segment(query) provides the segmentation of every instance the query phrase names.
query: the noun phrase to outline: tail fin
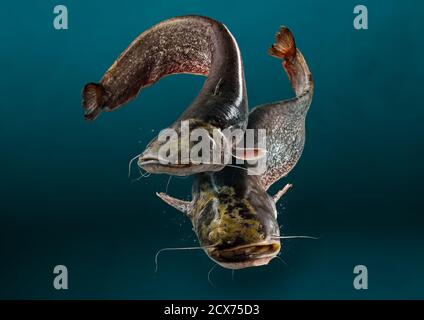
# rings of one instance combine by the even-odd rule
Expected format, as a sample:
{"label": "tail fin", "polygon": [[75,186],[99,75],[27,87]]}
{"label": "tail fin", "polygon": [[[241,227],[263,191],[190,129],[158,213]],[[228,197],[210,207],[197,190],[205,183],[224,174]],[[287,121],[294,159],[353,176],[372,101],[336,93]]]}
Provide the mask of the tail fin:
{"label": "tail fin", "polygon": [[313,83],[311,73],[307,64],[301,52],[296,47],[294,36],[288,28],[282,26],[276,35],[276,43],[269,49],[269,53],[273,56],[282,59],[283,61],[282,65],[286,72],[297,97],[301,97],[306,98],[307,102],[305,106],[309,107],[312,98],[313,90]]}
{"label": "tail fin", "polygon": [[103,106],[103,99],[105,91],[101,84],[93,83],[88,83],[84,88],[82,93],[83,99],[83,107],[85,112],[84,116],[86,120],[90,121],[95,119],[101,111]]}
{"label": "tail fin", "polygon": [[276,35],[276,43],[272,45],[269,50],[269,54],[275,57],[283,59],[291,59],[295,57],[297,51],[295,41],[293,36],[290,30],[286,27],[282,26]]}

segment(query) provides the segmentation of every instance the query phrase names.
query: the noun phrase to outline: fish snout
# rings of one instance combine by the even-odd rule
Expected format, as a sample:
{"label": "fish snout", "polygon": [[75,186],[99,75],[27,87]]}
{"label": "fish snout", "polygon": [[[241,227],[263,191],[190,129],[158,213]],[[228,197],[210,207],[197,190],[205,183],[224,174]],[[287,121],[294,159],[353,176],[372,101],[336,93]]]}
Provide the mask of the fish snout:
{"label": "fish snout", "polygon": [[138,159],[137,163],[140,168],[150,173],[161,174],[167,174],[181,176],[185,176],[198,173],[209,171],[218,171],[223,169],[224,165],[218,164],[208,163],[194,162],[189,159],[175,159],[165,158],[161,157],[159,153],[157,153],[153,150],[147,149]]}
{"label": "fish snout", "polygon": [[265,241],[238,246],[230,248],[219,249],[219,247],[208,249],[207,252],[210,258],[223,267],[230,269],[240,269],[257,266],[266,265],[274,258],[277,256],[280,251],[281,247],[280,241],[274,240],[267,240]]}
{"label": "fish snout", "polygon": [[149,173],[161,173],[184,176],[207,171],[218,171],[223,169],[225,165],[224,163],[216,162],[213,161],[209,155],[214,151],[207,150],[204,154],[208,156],[202,157],[204,149],[197,145],[197,152],[193,152],[192,149],[196,147],[196,143],[187,141],[183,138],[182,140],[179,135],[165,141],[161,141],[156,139],[149,143],[145,150],[138,159],[138,166]]}

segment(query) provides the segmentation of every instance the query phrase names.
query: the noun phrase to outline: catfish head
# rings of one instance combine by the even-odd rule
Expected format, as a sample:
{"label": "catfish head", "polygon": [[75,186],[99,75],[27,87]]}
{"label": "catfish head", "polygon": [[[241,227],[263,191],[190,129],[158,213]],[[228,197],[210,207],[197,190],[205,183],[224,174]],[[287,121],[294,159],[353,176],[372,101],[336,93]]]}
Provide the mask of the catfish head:
{"label": "catfish head", "polygon": [[245,190],[238,190],[237,186],[215,185],[211,184],[215,179],[202,179],[206,176],[214,176],[206,173],[195,182],[193,189],[193,201],[189,202],[176,199],[162,193],[157,194],[161,199],[177,209],[186,213],[191,220],[201,246],[209,257],[218,264],[225,268],[232,269],[239,269],[257,266],[266,265],[280,253],[281,246],[275,199],[267,194],[256,182],[257,177],[250,177]]}

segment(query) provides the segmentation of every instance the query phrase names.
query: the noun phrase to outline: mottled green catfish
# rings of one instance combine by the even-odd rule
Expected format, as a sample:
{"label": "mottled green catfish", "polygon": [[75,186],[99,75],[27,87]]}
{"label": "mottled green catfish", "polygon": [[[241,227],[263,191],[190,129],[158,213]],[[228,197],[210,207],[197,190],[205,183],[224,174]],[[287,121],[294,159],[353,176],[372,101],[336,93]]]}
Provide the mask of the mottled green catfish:
{"label": "mottled green catfish", "polygon": [[167,203],[186,214],[191,220],[200,243],[209,257],[217,263],[226,268],[237,269],[268,264],[279,252],[281,247],[281,239],[277,216],[276,203],[290,186],[285,187],[273,197],[267,194],[267,190],[271,185],[289,173],[298,161],[302,153],[305,140],[305,118],[313,97],[313,83],[311,73],[303,56],[296,46],[291,32],[283,26],[276,35],[276,43],[270,49],[270,54],[283,60],[283,66],[288,76],[296,95],[293,99],[258,106],[250,113],[248,127],[252,129],[266,129],[267,137],[267,169],[263,175],[247,175],[246,165],[238,167],[228,166],[218,172],[208,172],[197,174],[192,189],[192,201],[188,202],[173,198],[163,193],[157,195]]}

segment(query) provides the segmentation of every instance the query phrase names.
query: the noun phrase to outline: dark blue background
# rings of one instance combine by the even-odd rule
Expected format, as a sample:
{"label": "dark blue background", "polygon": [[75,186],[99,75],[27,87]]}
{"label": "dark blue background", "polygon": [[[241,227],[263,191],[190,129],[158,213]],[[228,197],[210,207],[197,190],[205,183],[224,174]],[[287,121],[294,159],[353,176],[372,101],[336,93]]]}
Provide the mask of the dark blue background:
{"label": "dark blue background", "polygon": [[[422,187],[423,175],[423,105],[422,100],[423,58],[423,4],[418,1],[360,1],[369,8],[369,31],[358,31],[353,28],[353,8],[359,1],[196,1],[37,1],[5,2],[0,5],[1,66],[0,125],[1,156],[0,253],[0,298],[272,298],[423,298],[424,275]],[[312,70],[316,86],[314,101],[307,119],[307,143],[301,161],[290,175],[273,188],[272,192],[288,182],[295,184],[279,206],[282,233],[289,235],[316,235],[320,240],[292,240],[284,242],[281,256],[288,266],[277,260],[265,267],[236,271],[232,282],[230,271],[218,268],[211,274],[214,287],[207,282],[207,274],[213,263],[200,251],[165,253],[159,258],[159,271],[154,274],[154,255],[160,248],[197,245],[190,222],[180,213],[161,202],[155,195],[155,191],[165,191],[168,176],[152,176],[133,183],[127,177],[127,161],[141,151],[150,139],[174,120],[199,92],[204,78],[191,76],[172,76],[143,91],[129,106],[113,113],[103,114],[93,123],[85,123],[82,115],[80,91],[86,82],[97,81],[120,53],[141,31],[166,18],[189,13],[207,15],[224,22],[237,39],[244,59],[250,106],[291,97],[293,93],[278,61],[266,54],[279,25],[290,26]],[[365,264],[369,271],[369,291],[355,291],[352,286],[354,265]],[[69,270],[69,291],[57,291],[52,287],[54,265],[65,264]],[[69,9],[69,31],[53,29],[53,6],[64,3]],[[169,194],[189,199],[192,179],[173,178],[169,185]]]}

